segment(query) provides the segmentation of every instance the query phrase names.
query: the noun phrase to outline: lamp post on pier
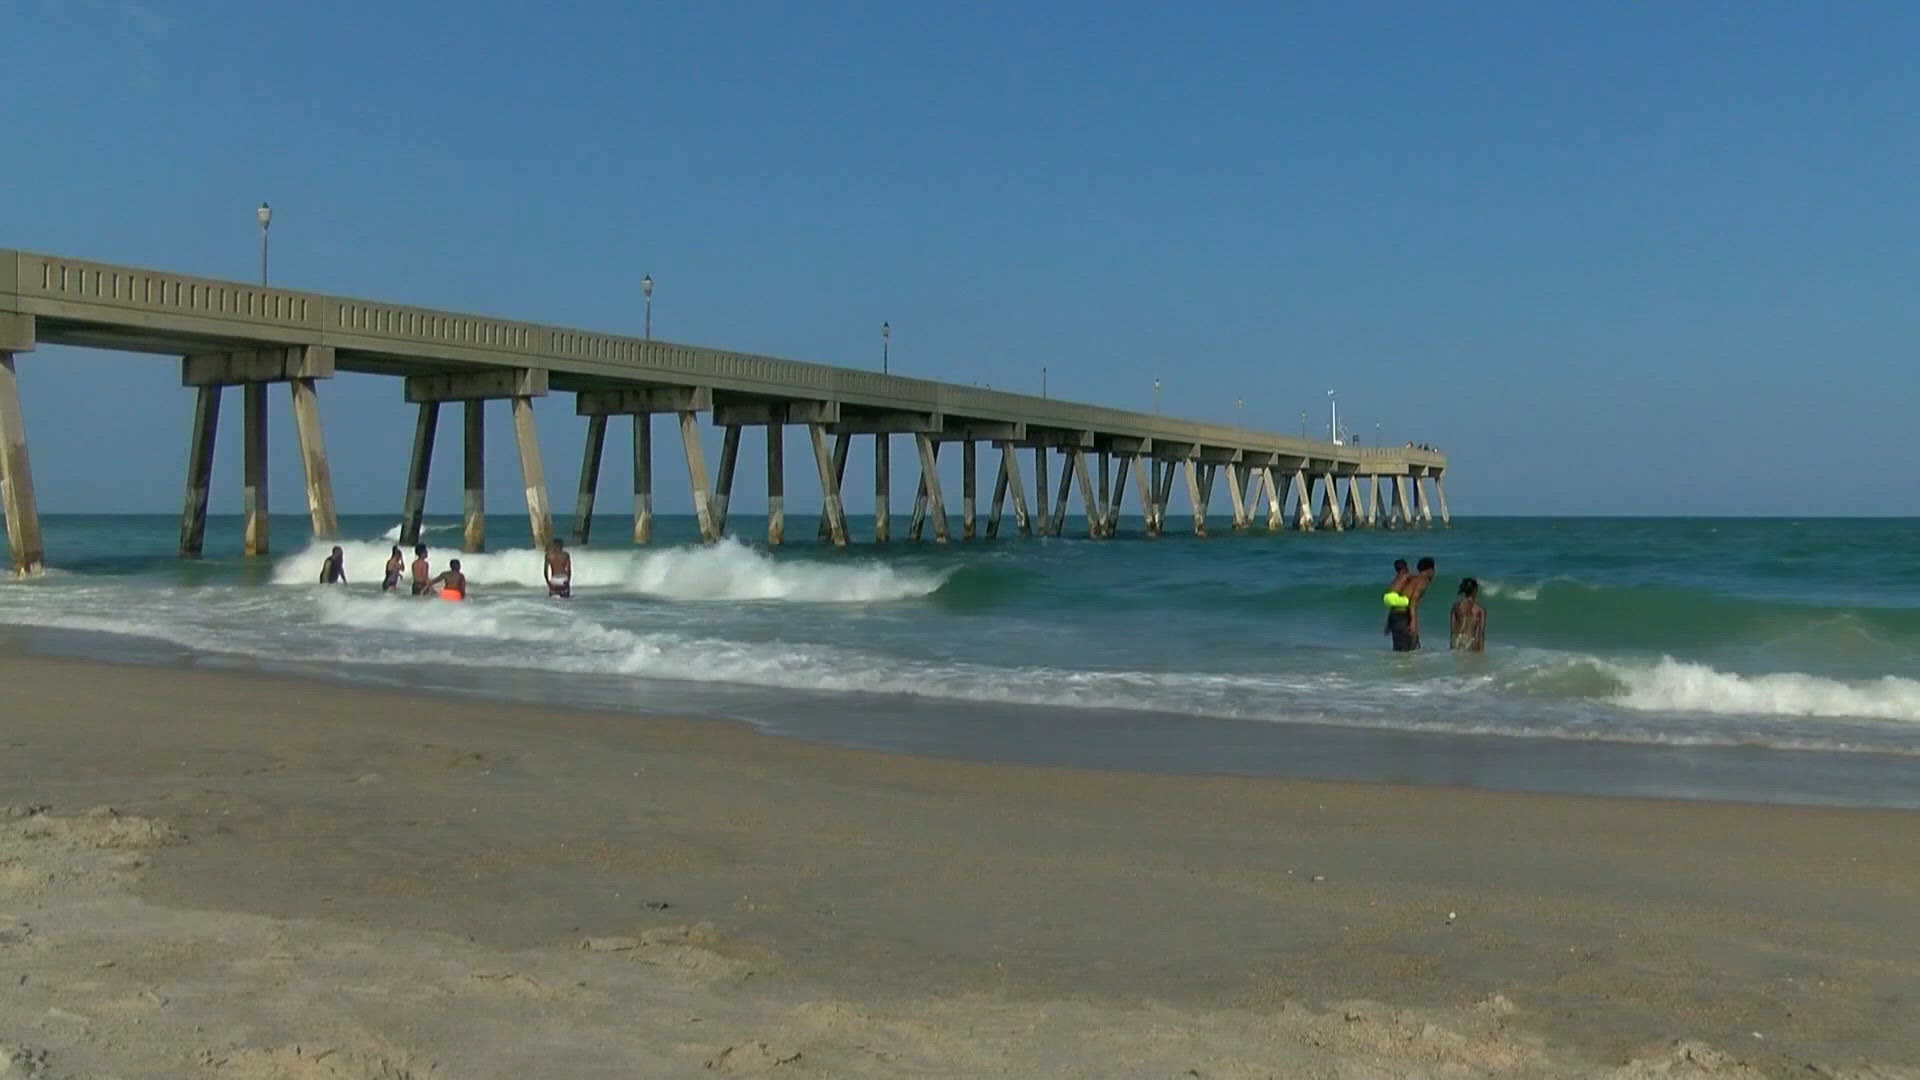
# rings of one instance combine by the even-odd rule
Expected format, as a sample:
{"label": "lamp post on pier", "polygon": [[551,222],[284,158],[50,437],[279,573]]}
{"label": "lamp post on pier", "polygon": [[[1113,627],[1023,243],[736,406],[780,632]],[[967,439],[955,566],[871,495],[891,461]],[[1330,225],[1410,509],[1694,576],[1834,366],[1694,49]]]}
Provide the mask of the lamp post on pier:
{"label": "lamp post on pier", "polygon": [[651,342],[651,299],[654,283],[652,277],[648,274],[643,277],[641,284],[644,300],[644,336],[646,341]]}
{"label": "lamp post on pier", "polygon": [[1331,389],[1326,392],[1329,399],[1331,411],[1330,429],[1331,439],[1334,445],[1342,445],[1338,423],[1337,400],[1336,391]]}
{"label": "lamp post on pier", "polygon": [[1156,377],[1153,381],[1154,405],[1154,411],[1157,416],[1161,413],[1160,393],[1161,387],[1161,379]]}
{"label": "lamp post on pier", "polygon": [[890,322],[883,321],[881,332],[883,347],[883,374],[890,374]]}
{"label": "lamp post on pier", "polygon": [[272,214],[270,206],[264,200],[255,212],[260,229],[260,280],[262,287],[268,284],[268,232]]}

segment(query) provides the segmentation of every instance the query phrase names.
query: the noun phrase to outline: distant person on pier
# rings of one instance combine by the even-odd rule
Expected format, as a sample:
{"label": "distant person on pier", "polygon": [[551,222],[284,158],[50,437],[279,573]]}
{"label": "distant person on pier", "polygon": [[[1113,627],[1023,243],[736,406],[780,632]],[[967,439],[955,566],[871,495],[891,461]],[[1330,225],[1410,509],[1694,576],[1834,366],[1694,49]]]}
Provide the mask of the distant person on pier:
{"label": "distant person on pier", "polygon": [[429,563],[427,559],[428,549],[424,544],[416,544],[414,548],[415,558],[411,564],[411,595],[418,597],[430,594],[432,586]]}
{"label": "distant person on pier", "polygon": [[344,567],[344,556],[342,547],[334,546],[324,562],[319,574],[319,582],[323,584],[347,584],[347,577]]}
{"label": "distant person on pier", "polygon": [[570,598],[571,558],[559,538],[551,539],[545,558],[544,574],[549,596],[563,598]]}
{"label": "distant person on pier", "polygon": [[453,558],[449,563],[449,569],[432,579],[431,586],[438,589],[439,598],[451,601],[463,601],[467,595],[467,581],[461,570],[461,561]]}
{"label": "distant person on pier", "polygon": [[1475,578],[1467,577],[1462,580],[1459,587],[1459,597],[1453,605],[1450,614],[1450,647],[1457,651],[1483,652],[1485,643],[1485,611],[1477,599],[1479,584]]}
{"label": "distant person on pier", "polygon": [[383,592],[395,590],[405,569],[405,564],[402,549],[396,544],[391,550],[390,556],[385,566],[383,581],[381,587]]}
{"label": "distant person on pier", "polygon": [[1415,572],[1402,582],[1397,594],[1406,600],[1404,606],[1392,605],[1388,615],[1386,633],[1391,639],[1393,651],[1400,652],[1417,651],[1420,647],[1418,608],[1419,602],[1435,574],[1435,561],[1430,557],[1423,557],[1418,562]]}

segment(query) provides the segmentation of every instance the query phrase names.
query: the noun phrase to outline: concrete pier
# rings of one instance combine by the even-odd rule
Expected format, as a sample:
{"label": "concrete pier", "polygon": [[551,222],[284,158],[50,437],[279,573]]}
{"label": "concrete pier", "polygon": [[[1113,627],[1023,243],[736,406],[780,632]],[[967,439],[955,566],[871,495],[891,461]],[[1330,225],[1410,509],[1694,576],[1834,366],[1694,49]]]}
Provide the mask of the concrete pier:
{"label": "concrete pier", "polygon": [[[936,540],[948,534],[935,459],[941,442],[961,442],[960,536],[978,538],[978,441],[1001,448],[986,536],[996,538],[1009,498],[1019,532],[1052,535],[1062,530],[1073,484],[1079,483],[1090,536],[1114,536],[1131,472],[1146,536],[1163,533],[1177,472],[1185,477],[1196,530],[1204,535],[1213,481],[1225,473],[1236,531],[1251,529],[1259,494],[1266,492],[1268,527],[1412,526],[1451,521],[1444,491],[1445,455],[1413,446],[1363,448],[1073,402],[695,346],[262,286],[13,250],[0,250],[0,464],[12,565],[37,567],[43,556],[13,365],[42,342],[183,357],[184,382],[199,394],[188,456],[180,550],[190,556],[202,550],[222,389],[239,386],[243,401],[245,551],[268,550],[266,385],[289,382],[312,533],[319,539],[336,532],[331,480],[321,432],[318,385],[339,370],[405,379],[407,401],[421,406],[402,517],[402,535],[418,536],[439,404],[458,400],[465,415],[464,543],[474,551],[484,547],[484,402],[504,399],[512,412],[533,541],[545,544],[553,529],[533,428],[534,397],[571,392],[587,429],[581,481],[573,510],[575,539],[588,543],[608,416],[634,418],[634,540],[652,541],[652,414],[676,415],[701,539],[718,540],[727,518],[742,426],[766,426],[769,440],[769,543],[783,540],[785,489],[779,441],[784,424],[807,424],[825,506],[819,535],[836,545],[847,543],[843,489],[847,448],[854,434],[876,435],[875,539],[890,540],[888,438],[913,435],[922,465],[921,531],[931,515]],[[719,484],[707,485],[699,428],[708,421],[724,431]],[[1033,451],[1034,503],[1030,514],[1018,453]],[[1050,455],[1062,453],[1062,475],[1054,486]],[[1392,485],[1388,507],[1380,507],[1382,481]]]}

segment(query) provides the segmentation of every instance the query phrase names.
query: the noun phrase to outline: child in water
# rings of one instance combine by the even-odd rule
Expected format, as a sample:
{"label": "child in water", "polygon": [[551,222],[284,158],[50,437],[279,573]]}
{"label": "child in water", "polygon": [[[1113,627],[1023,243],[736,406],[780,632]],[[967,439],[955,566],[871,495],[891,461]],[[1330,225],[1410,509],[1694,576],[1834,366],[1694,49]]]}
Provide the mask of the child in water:
{"label": "child in water", "polygon": [[1462,580],[1459,587],[1459,597],[1451,608],[1450,619],[1450,642],[1452,650],[1479,652],[1484,651],[1486,613],[1477,599],[1479,585],[1476,578],[1468,577]]}
{"label": "child in water", "polygon": [[449,569],[433,579],[431,585],[438,588],[438,594],[441,599],[451,601],[463,601],[467,596],[467,582],[461,570],[461,561],[453,558],[448,564]]}

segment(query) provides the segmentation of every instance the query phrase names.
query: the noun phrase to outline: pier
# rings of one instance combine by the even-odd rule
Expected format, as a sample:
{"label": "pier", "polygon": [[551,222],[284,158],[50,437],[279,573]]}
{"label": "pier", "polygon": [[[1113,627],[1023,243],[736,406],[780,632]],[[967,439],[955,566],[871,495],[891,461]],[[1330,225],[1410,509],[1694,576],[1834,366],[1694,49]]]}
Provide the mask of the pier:
{"label": "pier", "polygon": [[[1009,513],[1019,535],[1061,535],[1076,492],[1089,537],[1115,538],[1130,490],[1144,536],[1161,536],[1175,502],[1184,502],[1194,534],[1207,535],[1217,487],[1225,487],[1231,531],[1425,527],[1450,521],[1444,493],[1445,455],[1421,448],[1360,447],[864,370],[0,249],[0,502],[14,572],[35,573],[44,560],[16,368],[41,343],[179,356],[183,384],[197,395],[188,451],[179,553],[190,558],[201,553],[221,401],[229,387],[242,397],[244,551],[267,554],[267,396],[273,383],[289,388],[313,535],[332,539],[337,527],[320,404],[325,381],[340,371],[392,376],[417,410],[412,454],[400,506],[403,543],[418,537],[442,405],[458,404],[463,427],[464,547],[484,547],[483,442],[488,402],[505,401],[515,435],[533,544],[544,547],[555,534],[535,424],[536,405],[564,393],[583,422],[585,446],[570,535],[588,542],[610,419],[631,420],[634,542],[652,539],[655,414],[667,414],[667,439],[678,433],[700,536],[711,543],[724,533],[746,428],[765,436],[768,544],[784,542],[784,426],[805,427],[822,499],[820,540],[843,547],[857,539],[843,497],[851,439],[874,439],[875,542],[890,541],[891,450],[896,435],[912,440],[907,465],[920,475],[907,532],[910,541],[997,538]],[[937,464],[947,446],[962,459],[957,533]],[[717,470],[710,478],[700,435],[701,416],[723,431]],[[993,485],[982,522],[978,488],[983,456]]]}

